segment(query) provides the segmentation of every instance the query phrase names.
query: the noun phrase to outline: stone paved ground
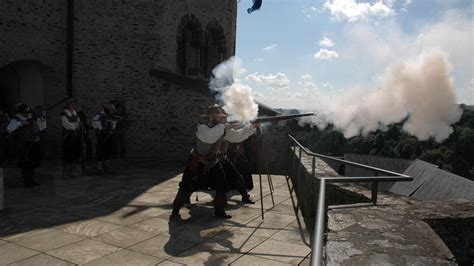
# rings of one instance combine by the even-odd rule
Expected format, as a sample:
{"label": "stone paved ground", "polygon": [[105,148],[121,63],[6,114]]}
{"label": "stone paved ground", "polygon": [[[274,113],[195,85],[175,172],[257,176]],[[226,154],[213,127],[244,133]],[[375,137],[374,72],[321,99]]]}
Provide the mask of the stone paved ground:
{"label": "stone paved ground", "polygon": [[[6,210],[0,212],[0,265],[71,265],[76,264],[99,265],[169,265],[192,264],[278,265],[308,263],[309,240],[301,218],[297,218],[294,209],[296,198],[290,196],[286,179],[282,176],[273,176],[275,206],[273,207],[267,182],[263,182],[265,221],[260,218],[260,197],[257,190],[250,192],[258,204],[247,206],[240,204],[240,196],[234,194],[229,201],[229,213],[234,217],[230,220],[221,220],[212,217],[211,195],[202,192],[198,193],[199,202],[193,194],[191,206],[182,209],[182,222],[170,222],[168,218],[171,211],[171,204],[180,180],[180,167],[161,167],[152,162],[125,167],[119,174],[104,176],[89,175],[64,181],[59,179],[60,167],[57,162],[50,162],[42,167],[40,175],[42,186],[34,189],[24,189],[17,184],[17,172],[13,169],[6,169]],[[258,176],[254,176],[255,185],[258,189]]]}

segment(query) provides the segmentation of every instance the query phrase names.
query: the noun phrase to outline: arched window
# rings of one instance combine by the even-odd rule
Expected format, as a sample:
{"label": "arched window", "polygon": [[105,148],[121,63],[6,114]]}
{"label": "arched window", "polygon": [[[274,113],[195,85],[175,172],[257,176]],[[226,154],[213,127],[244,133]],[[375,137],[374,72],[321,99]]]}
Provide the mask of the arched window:
{"label": "arched window", "polygon": [[200,64],[201,58],[202,31],[202,27],[200,22],[193,14],[187,15],[182,18],[177,31],[177,68],[178,72],[184,75],[197,76],[203,75]]}
{"label": "arched window", "polygon": [[226,38],[224,32],[222,28],[216,20],[215,20],[207,24],[202,48],[201,51],[201,67],[203,70],[205,77],[210,77],[213,68],[220,63],[224,61],[227,57],[227,47]]}

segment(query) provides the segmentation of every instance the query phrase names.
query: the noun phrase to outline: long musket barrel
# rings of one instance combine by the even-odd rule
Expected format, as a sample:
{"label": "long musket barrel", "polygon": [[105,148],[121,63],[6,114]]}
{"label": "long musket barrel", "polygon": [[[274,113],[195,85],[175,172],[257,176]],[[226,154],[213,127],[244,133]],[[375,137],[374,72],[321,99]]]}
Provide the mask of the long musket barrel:
{"label": "long musket barrel", "polygon": [[[267,117],[263,117],[257,118],[254,120],[250,122],[252,123],[271,123],[288,120],[301,117],[310,116],[314,116],[315,114],[311,112],[312,113],[306,113],[290,115],[282,115]],[[231,121],[227,123],[233,124],[234,128],[240,128],[244,126],[241,121]]]}
{"label": "long musket barrel", "polygon": [[290,115],[282,115],[267,117],[263,117],[255,119],[252,123],[258,123],[275,122],[293,119],[296,118],[308,116],[314,116],[315,114],[311,112],[312,113],[306,113]]}

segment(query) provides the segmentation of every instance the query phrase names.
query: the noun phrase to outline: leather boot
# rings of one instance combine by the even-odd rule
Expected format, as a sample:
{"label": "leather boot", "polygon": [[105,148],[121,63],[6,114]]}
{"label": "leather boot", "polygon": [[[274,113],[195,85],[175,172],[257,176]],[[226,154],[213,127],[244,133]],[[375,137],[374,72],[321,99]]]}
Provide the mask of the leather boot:
{"label": "leather boot", "polygon": [[75,178],[77,177],[76,172],[76,168],[77,168],[75,163],[69,163],[68,165],[67,172],[68,178]]}
{"label": "leather boot", "polygon": [[227,202],[227,194],[224,192],[216,192],[215,198],[214,201],[215,212],[214,216],[218,218],[223,218],[228,219],[232,218],[232,216],[227,214],[224,210],[225,207]]}
{"label": "leather boot", "polygon": [[253,200],[248,193],[247,194],[242,196],[242,202],[248,204],[255,204],[255,200],[254,202]]}
{"label": "leather boot", "polygon": [[62,175],[62,179],[65,180],[69,179],[69,167],[70,163],[67,162],[63,162]]}
{"label": "leather boot", "polygon": [[106,160],[105,162],[104,160],[104,169],[105,173],[110,174],[111,174],[113,173],[112,169],[111,162],[110,160]]}
{"label": "leather boot", "polygon": [[97,174],[104,174],[104,166],[103,161],[97,161]]}
{"label": "leather boot", "polygon": [[180,209],[190,197],[190,193],[186,193],[180,190],[179,190],[173,202],[173,209],[172,213],[170,217],[172,219],[180,218],[179,211]]}
{"label": "leather boot", "polygon": [[237,186],[240,194],[241,194],[242,198],[242,202],[248,204],[253,204],[255,203],[251,198],[246,189],[246,186],[244,181],[243,178],[240,178],[236,183]]}

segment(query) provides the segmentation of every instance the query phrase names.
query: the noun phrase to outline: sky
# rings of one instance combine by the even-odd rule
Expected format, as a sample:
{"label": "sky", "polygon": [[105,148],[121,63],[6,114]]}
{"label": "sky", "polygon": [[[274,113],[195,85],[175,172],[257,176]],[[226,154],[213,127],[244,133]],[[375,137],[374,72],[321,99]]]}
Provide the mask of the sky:
{"label": "sky", "polygon": [[449,65],[449,79],[453,85],[457,103],[474,104],[474,46],[473,42],[474,28],[473,16],[474,10],[474,0],[276,0],[264,0],[261,9],[249,15],[246,11],[252,4],[252,0],[241,0],[238,4],[236,55],[241,61],[238,79],[252,88],[255,99],[274,108],[298,108],[302,105],[311,105],[308,101],[317,95],[337,97],[356,88],[368,88],[373,91],[379,89],[381,77],[390,69],[435,50],[443,54]]}

